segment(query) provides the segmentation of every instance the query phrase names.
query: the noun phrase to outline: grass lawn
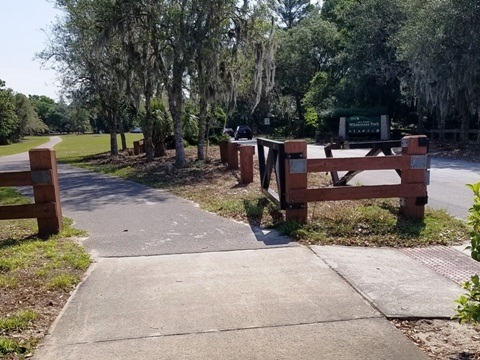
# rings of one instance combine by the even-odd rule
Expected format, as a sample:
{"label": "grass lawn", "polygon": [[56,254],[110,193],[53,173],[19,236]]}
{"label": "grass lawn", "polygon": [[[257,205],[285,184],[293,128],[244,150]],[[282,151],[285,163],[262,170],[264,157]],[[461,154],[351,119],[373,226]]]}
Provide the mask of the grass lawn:
{"label": "grass lawn", "polygon": [[[74,163],[83,158],[98,154],[110,152],[110,134],[83,134],[77,135],[72,134],[70,135],[61,135],[62,142],[56,145],[54,149],[56,150],[57,158],[60,162]],[[133,149],[133,141],[135,141],[143,138],[143,134],[139,133],[126,133],[127,146]],[[117,135],[117,139],[120,149],[121,145],[120,135]]]}
{"label": "grass lawn", "polygon": [[[74,229],[70,219],[64,217],[64,228],[60,234],[53,236],[46,240],[42,240],[36,237],[37,225],[35,219],[4,220],[0,221],[0,358],[13,359],[22,359],[29,356],[32,350],[38,342],[46,333],[49,327],[60,311],[69,297],[70,293],[82,278],[91,261],[89,255],[71,238],[87,235],[82,231]],[[12,205],[28,203],[28,199],[23,198],[14,188],[0,188],[0,205]]]}
{"label": "grass lawn", "polygon": [[48,136],[35,137],[31,136],[32,137],[27,137],[23,140],[21,142],[9,145],[0,145],[0,156],[4,156],[16,154],[24,152],[41,145],[49,141],[50,137]]}

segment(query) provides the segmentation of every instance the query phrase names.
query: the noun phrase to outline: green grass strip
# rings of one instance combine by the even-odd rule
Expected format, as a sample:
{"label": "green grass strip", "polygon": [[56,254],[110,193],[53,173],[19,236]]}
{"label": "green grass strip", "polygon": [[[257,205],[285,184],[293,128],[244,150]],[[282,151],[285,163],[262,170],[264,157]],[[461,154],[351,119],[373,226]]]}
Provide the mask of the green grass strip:
{"label": "green grass strip", "polygon": [[39,137],[27,137],[20,142],[8,145],[0,145],[0,157],[3,156],[12,155],[21,153],[26,152],[33,148],[37,147],[43,144],[48,142],[51,138],[48,136],[43,136]]}

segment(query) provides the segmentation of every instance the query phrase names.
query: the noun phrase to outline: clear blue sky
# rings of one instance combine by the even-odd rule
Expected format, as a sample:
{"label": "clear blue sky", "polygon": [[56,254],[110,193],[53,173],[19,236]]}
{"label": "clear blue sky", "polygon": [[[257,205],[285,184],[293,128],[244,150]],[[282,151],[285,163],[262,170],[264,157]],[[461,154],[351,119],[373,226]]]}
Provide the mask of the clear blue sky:
{"label": "clear blue sky", "polygon": [[0,78],[6,82],[6,87],[27,95],[46,95],[55,99],[59,98],[59,83],[56,79],[56,73],[52,70],[41,69],[41,64],[40,60],[34,60],[35,54],[46,48],[47,36],[42,30],[48,28],[60,12],[54,8],[54,4],[50,1],[44,0],[0,0]]}

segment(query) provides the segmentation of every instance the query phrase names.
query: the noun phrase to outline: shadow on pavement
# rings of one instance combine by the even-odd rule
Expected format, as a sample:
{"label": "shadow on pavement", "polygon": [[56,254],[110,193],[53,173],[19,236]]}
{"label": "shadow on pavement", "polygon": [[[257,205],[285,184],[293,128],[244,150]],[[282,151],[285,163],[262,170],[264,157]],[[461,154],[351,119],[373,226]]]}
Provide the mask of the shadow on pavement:
{"label": "shadow on pavement", "polygon": [[78,211],[87,211],[102,208],[108,205],[120,205],[150,202],[163,202],[169,198],[169,194],[153,189],[149,188],[137,183],[122,179],[118,179],[107,175],[101,175],[84,170],[67,166],[62,166],[59,179],[63,206],[67,207],[72,206]]}
{"label": "shadow on pavement", "polygon": [[256,201],[256,202],[245,200],[243,202],[245,210],[247,214],[248,221],[251,229],[255,236],[257,240],[262,242],[266,245],[284,245],[288,244],[292,241],[289,237],[282,235],[277,231],[273,229],[263,229],[256,225],[264,212],[268,204],[269,200],[264,198]]}

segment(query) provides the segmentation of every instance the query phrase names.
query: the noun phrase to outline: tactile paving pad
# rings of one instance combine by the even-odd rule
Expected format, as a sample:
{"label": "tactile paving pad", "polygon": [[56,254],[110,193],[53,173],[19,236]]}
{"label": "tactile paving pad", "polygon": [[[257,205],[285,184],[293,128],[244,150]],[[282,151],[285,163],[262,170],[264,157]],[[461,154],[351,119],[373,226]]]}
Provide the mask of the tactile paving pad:
{"label": "tactile paving pad", "polygon": [[461,252],[451,248],[443,246],[432,246],[434,247],[418,248],[403,248],[399,250],[403,253],[422,263],[426,266],[446,277],[458,283],[468,281],[473,274],[480,274],[480,263],[474,260]]}

